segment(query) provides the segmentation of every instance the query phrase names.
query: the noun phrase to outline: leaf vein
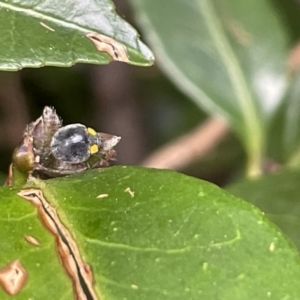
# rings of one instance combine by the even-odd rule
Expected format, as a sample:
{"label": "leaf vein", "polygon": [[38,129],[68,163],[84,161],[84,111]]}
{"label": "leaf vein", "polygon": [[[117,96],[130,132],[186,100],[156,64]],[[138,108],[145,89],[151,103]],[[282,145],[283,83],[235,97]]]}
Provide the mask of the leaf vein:
{"label": "leaf vein", "polygon": [[191,246],[187,246],[182,248],[172,249],[163,249],[152,247],[148,247],[144,248],[140,247],[132,246],[124,244],[110,242],[106,242],[94,239],[89,238],[85,238],[86,242],[104,247],[113,248],[118,249],[116,248],[123,249],[132,251],[149,252],[156,252],[170,254],[178,254],[188,252],[193,248]]}

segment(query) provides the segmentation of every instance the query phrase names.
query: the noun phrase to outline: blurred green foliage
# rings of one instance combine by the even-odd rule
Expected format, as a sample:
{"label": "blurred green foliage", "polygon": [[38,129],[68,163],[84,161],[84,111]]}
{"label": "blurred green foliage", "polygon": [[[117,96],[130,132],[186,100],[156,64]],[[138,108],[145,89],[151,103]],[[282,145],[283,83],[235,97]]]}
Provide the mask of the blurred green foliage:
{"label": "blurred green foliage", "polygon": [[[297,93],[298,77],[294,78],[297,71],[296,55],[290,55],[291,48],[295,41],[294,33],[291,29],[295,24],[287,22],[291,19],[284,14],[291,12],[289,4],[285,11],[281,12],[273,1],[242,1],[231,0],[222,2],[205,0],[196,0],[185,2],[179,0],[169,1],[151,1],[147,0],[139,1],[131,0],[138,19],[152,47],[163,70],[193,101],[213,115],[220,115],[230,123],[231,127],[238,135],[246,151],[248,163],[247,168],[248,175],[256,175],[261,173],[264,160],[274,154],[269,144],[280,141],[281,152],[275,158],[286,164],[298,150],[299,142],[299,115],[298,110]],[[274,128],[284,128],[274,135]],[[288,145],[285,145],[287,135],[289,138]],[[294,112],[291,118],[290,111]],[[298,6],[293,8],[300,10]],[[280,114],[282,118],[276,118]],[[293,126],[293,134],[290,133]]]}

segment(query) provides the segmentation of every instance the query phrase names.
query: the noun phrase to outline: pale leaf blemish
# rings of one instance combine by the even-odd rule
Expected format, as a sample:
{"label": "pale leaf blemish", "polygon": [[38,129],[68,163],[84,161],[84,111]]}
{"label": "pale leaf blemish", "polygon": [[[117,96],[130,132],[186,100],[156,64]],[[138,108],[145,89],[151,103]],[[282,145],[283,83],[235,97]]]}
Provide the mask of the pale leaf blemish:
{"label": "pale leaf blemish", "polygon": [[29,235],[25,235],[25,240],[29,243],[35,246],[40,246],[40,242],[35,238]]}
{"label": "pale leaf blemish", "polygon": [[86,37],[90,39],[94,44],[99,52],[106,52],[113,60],[125,62],[129,62],[129,59],[127,55],[125,46],[113,39],[104,35],[93,32],[91,32],[86,34]]}
{"label": "pale leaf blemish", "polygon": [[137,285],[133,284],[131,284],[131,288],[134,290],[137,290],[139,287]]}
{"label": "pale leaf blemish", "polygon": [[22,265],[19,260],[15,260],[6,266],[2,269],[0,269],[0,285],[8,295],[16,295],[25,285],[28,277],[27,273],[25,269]]}
{"label": "pale leaf blemish", "polygon": [[131,187],[127,187],[124,191],[124,192],[129,193],[130,196],[133,197],[134,197],[134,193],[136,193],[129,188]]}
{"label": "pale leaf blemish", "polygon": [[202,266],[203,271],[206,271],[208,267],[208,263],[206,262],[204,262]]}
{"label": "pale leaf blemish", "polygon": [[202,191],[201,190],[198,194],[199,197],[204,197],[205,195],[206,194]]}
{"label": "pale leaf blemish", "polygon": [[100,199],[105,198],[109,196],[108,194],[101,194],[96,197],[96,198]]}
{"label": "pale leaf blemish", "polygon": [[49,30],[50,31],[54,32],[55,30],[49,26],[42,22],[39,22],[41,26]]}
{"label": "pale leaf blemish", "polygon": [[274,252],[275,248],[275,244],[276,243],[272,242],[269,247],[269,251],[272,252]]}

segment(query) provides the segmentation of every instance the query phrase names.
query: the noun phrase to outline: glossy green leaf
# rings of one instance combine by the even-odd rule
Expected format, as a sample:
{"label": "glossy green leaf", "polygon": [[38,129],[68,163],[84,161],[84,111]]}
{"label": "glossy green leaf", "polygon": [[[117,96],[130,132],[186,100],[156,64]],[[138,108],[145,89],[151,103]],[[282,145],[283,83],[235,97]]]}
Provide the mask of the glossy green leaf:
{"label": "glossy green leaf", "polygon": [[179,0],[130,0],[136,12],[136,17],[140,23],[156,55],[160,65],[174,82],[197,103],[213,114],[218,114],[227,119],[238,133],[244,144],[249,157],[249,172],[255,174],[258,170],[262,152],[264,152],[266,134],[270,115],[274,112],[280,101],[286,87],[285,62],[289,47],[289,38],[288,33],[284,27],[278,11],[273,5],[272,1],[253,0],[249,1],[229,0],[224,1],[196,0],[185,1]]}
{"label": "glossy green leaf", "polygon": [[[98,52],[92,41],[85,37],[87,33],[93,32],[107,36],[124,45],[129,59],[129,63],[139,65],[151,65],[153,61],[153,56],[150,50],[139,40],[137,32],[126,22],[115,13],[112,2],[108,0],[68,1],[63,2],[52,0],[37,1],[27,0],[23,1],[3,0],[0,4],[0,70],[17,70],[26,67],[59,66],[70,66],[76,63],[106,64],[113,59],[105,52]],[[108,44],[115,50],[111,43]]]}
{"label": "glossy green leaf", "polygon": [[261,209],[267,216],[269,218],[280,227],[285,234],[296,244],[300,251],[300,188],[299,184],[300,180],[300,171],[282,171],[278,173],[266,175],[255,180],[242,180],[229,187],[228,190],[234,194],[247,200]]}
{"label": "glossy green leaf", "polygon": [[[258,209],[233,196],[212,184],[170,171],[130,167],[114,167],[90,171],[74,176],[40,182],[30,182],[27,186],[40,188],[50,205],[56,208],[58,216],[75,239],[83,259],[92,267],[95,281],[95,289],[100,299],[146,299],[205,299],[209,300],[262,299],[296,299],[300,297],[300,260],[297,252],[276,227],[267,220]],[[6,188],[2,190],[0,205],[0,227],[6,229],[0,231],[0,268],[13,259],[20,259],[29,273],[28,283],[18,296],[10,297],[0,290],[0,299],[73,299],[71,295],[72,283],[66,289],[66,276],[62,266],[59,271],[59,260],[54,253],[54,237],[42,227],[33,206],[25,200],[15,196],[16,189],[10,190]],[[25,244],[23,237],[26,233],[40,239],[41,247]],[[49,294],[43,295],[46,288]]]}

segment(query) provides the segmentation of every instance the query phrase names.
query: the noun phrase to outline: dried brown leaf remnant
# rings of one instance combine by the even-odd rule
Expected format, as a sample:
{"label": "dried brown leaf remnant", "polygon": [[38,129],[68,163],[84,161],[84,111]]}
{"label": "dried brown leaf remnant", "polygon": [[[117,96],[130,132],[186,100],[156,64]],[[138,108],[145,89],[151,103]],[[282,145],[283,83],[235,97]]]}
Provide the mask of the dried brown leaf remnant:
{"label": "dried brown leaf remnant", "polygon": [[0,284],[6,293],[10,295],[16,295],[25,285],[28,277],[27,273],[25,269],[22,265],[19,260],[15,260],[0,270]]}
{"label": "dried brown leaf remnant", "polygon": [[142,166],[153,168],[168,169],[179,170],[191,163],[191,162],[204,156],[217,146],[227,135],[229,131],[228,125],[222,121],[214,118],[209,118],[208,120],[201,124],[191,131],[182,136],[159,149],[152,154],[142,162]]}
{"label": "dried brown leaf remnant", "polygon": [[91,32],[86,34],[86,37],[90,39],[94,44],[96,47],[98,51],[105,52],[114,60],[124,62],[129,62],[129,59],[126,52],[126,48],[122,44],[111,38],[104,35],[93,32]]}
{"label": "dried brown leaf remnant", "polygon": [[56,247],[63,266],[73,283],[75,299],[80,300],[97,300],[99,299],[96,294],[93,287],[93,275],[88,264],[84,262],[80,255],[79,250],[75,241],[66,227],[63,225],[58,216],[55,209],[46,201],[41,190],[30,188],[32,189],[24,189],[19,192],[18,195],[24,198],[37,207],[39,216],[45,226],[55,237]]}

